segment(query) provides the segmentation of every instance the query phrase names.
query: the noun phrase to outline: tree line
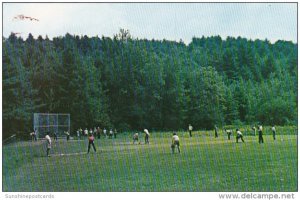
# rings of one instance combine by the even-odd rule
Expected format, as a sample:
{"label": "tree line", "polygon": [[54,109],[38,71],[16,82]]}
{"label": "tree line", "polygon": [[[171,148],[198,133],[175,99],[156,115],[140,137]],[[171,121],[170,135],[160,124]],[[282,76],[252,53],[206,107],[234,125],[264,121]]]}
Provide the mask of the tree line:
{"label": "tree line", "polygon": [[239,37],[228,37],[224,40],[219,36],[195,38],[188,44],[179,41],[138,39],[131,36],[128,30],[122,30],[113,37],[92,37],[72,35],[68,33],[64,36],[56,37],[51,40],[40,36],[36,40],[30,33],[26,40],[13,34],[7,38],[3,38],[2,69],[3,133],[4,137],[17,132],[27,132],[32,130],[33,113],[37,112],[54,113],[71,113],[71,124],[73,131],[79,127],[114,127],[120,130],[134,130],[146,128],[153,130],[172,130],[187,129],[187,124],[192,124],[195,129],[211,129],[216,123],[219,127],[228,124],[252,124],[257,123],[283,125],[297,124],[297,44],[287,41],[279,40],[273,44],[266,40],[251,40]]}

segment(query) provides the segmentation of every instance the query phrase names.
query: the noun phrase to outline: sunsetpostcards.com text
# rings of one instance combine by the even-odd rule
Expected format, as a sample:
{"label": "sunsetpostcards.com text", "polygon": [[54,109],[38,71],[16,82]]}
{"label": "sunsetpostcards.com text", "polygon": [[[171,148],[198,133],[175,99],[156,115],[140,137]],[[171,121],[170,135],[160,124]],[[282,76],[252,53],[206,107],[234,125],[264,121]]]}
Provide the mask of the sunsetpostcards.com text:
{"label": "sunsetpostcards.com text", "polygon": [[218,194],[219,199],[266,199],[270,200],[275,199],[295,199],[295,194],[293,193],[257,193],[244,193],[240,194],[234,193],[227,193],[225,194]]}
{"label": "sunsetpostcards.com text", "polygon": [[53,199],[56,197],[52,194],[5,194],[5,199]]}

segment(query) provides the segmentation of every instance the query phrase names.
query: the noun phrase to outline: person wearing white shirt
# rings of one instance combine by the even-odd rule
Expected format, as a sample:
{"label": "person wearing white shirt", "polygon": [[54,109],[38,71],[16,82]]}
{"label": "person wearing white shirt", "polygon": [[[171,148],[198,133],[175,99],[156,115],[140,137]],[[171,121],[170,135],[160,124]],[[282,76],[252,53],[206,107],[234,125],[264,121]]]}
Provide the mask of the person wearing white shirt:
{"label": "person wearing white shirt", "polygon": [[215,138],[218,138],[217,126],[215,125],[214,129],[215,131]]}
{"label": "person wearing white shirt", "polygon": [[271,129],[272,129],[273,137],[274,140],[276,140],[275,136],[276,134],[276,129],[274,124]]}
{"label": "person wearing white shirt", "polygon": [[176,133],[173,133],[172,140],[171,149],[172,147],[172,153],[176,152],[175,151],[176,145],[179,153],[180,153],[180,140]]}
{"label": "person wearing white shirt", "polygon": [[112,139],[113,135],[113,131],[114,130],[110,129],[109,134],[109,139]]}
{"label": "person wearing white shirt", "polygon": [[236,139],[236,143],[238,143],[238,140],[241,139],[244,144],[244,142],[243,135],[239,129],[236,129],[237,133]]}
{"label": "person wearing white shirt", "polygon": [[103,133],[106,139],[107,135],[107,131],[104,127]]}
{"label": "person wearing white shirt", "polygon": [[31,136],[32,141],[35,141],[35,131],[34,131],[30,133],[30,138]]}
{"label": "person wearing white shirt", "polygon": [[262,129],[263,131],[262,125],[260,125],[258,126],[259,138],[259,143],[264,143]]}
{"label": "person wearing white shirt", "polygon": [[148,130],[146,129],[144,129],[145,135],[145,144],[149,144],[149,138],[150,134]]}
{"label": "person wearing white shirt", "polygon": [[80,139],[80,134],[79,129],[76,131],[77,135],[77,139]]}
{"label": "person wearing white shirt", "polygon": [[46,154],[47,152],[47,157],[50,157],[49,152],[50,154],[51,144],[51,139],[48,133],[45,137],[46,141],[46,146],[47,150]]}
{"label": "person wearing white shirt", "polygon": [[188,128],[190,137],[192,137],[192,132],[193,128],[191,124],[190,123]]}
{"label": "person wearing white shirt", "polygon": [[135,133],[133,136],[133,144],[134,144],[136,140],[138,143],[138,133]]}
{"label": "person wearing white shirt", "polygon": [[65,133],[67,137],[67,141],[69,141],[70,137],[70,133],[68,131],[64,131],[64,133]]}
{"label": "person wearing white shirt", "polygon": [[232,130],[229,129],[225,129],[225,131],[228,137],[228,140],[230,140],[230,136],[232,135]]}
{"label": "person wearing white shirt", "polygon": [[32,141],[37,141],[37,131],[38,133],[37,129],[33,129],[35,130],[31,133],[30,134],[30,135],[32,139]]}
{"label": "person wearing white shirt", "polygon": [[84,131],[84,136],[88,136],[88,130],[87,127]]}

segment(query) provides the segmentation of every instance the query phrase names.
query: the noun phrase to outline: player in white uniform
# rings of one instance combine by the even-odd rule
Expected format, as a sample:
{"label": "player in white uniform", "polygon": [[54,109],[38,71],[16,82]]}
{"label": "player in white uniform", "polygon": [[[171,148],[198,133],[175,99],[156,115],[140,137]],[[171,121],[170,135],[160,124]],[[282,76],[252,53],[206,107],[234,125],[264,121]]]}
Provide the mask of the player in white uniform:
{"label": "player in white uniform", "polygon": [[191,124],[190,123],[188,128],[190,137],[192,137],[192,132],[193,128]]}
{"label": "player in white uniform", "polygon": [[271,129],[272,129],[273,137],[274,140],[276,140],[275,134],[276,136],[276,129],[274,124]]}
{"label": "player in white uniform", "polygon": [[225,129],[225,131],[228,137],[228,139],[229,141],[232,134],[233,131],[230,129]]}
{"label": "player in white uniform", "polygon": [[145,144],[149,144],[149,138],[150,134],[148,130],[146,129],[144,129],[145,135]]}
{"label": "player in white uniform", "polygon": [[263,129],[261,124],[260,126],[259,124],[258,128],[259,136],[259,143],[264,143],[262,129]]}
{"label": "player in white uniform", "polygon": [[114,130],[110,129],[109,134],[109,139],[112,139],[113,135],[113,131]]}
{"label": "player in white uniform", "polygon": [[176,152],[175,151],[176,145],[179,153],[180,153],[180,140],[176,133],[173,133],[172,142],[171,149],[172,147],[172,153]]}
{"label": "player in white uniform", "polygon": [[136,140],[138,143],[138,133],[135,133],[133,136],[133,144],[134,144]]}
{"label": "player in white uniform", "polygon": [[236,129],[237,132],[236,141],[238,144],[238,140],[241,139],[244,144],[243,133],[242,135],[241,131],[238,130],[240,129]]}
{"label": "player in white uniform", "polygon": [[50,157],[49,152],[50,154],[51,144],[51,139],[49,135],[47,133],[46,137],[45,135],[46,143],[47,152],[46,152],[48,157]]}
{"label": "player in white uniform", "polygon": [[106,139],[107,135],[107,131],[104,127],[103,133]]}

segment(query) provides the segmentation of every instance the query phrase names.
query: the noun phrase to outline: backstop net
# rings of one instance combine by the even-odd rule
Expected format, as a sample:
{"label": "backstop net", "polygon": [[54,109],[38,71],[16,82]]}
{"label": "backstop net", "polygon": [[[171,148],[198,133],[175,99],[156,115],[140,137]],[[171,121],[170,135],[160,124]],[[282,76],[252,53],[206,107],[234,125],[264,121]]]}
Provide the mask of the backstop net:
{"label": "backstop net", "polygon": [[64,135],[64,131],[68,131],[70,134],[70,114],[60,113],[34,113],[34,117],[33,124],[34,130],[36,130],[37,138],[44,138],[48,131],[49,132],[51,137],[55,132],[59,138],[60,137]]}

